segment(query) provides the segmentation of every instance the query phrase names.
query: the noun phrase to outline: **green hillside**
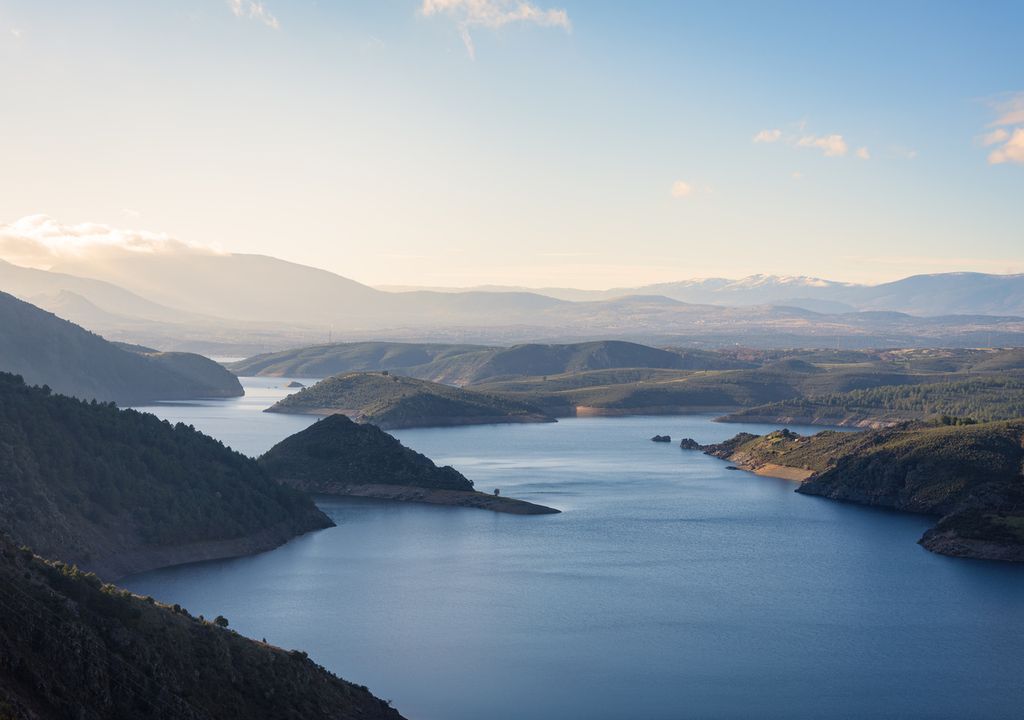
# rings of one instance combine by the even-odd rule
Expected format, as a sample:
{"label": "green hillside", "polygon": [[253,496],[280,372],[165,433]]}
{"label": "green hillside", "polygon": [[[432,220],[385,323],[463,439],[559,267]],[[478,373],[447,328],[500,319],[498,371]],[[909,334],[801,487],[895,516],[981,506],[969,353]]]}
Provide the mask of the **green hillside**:
{"label": "green hillside", "polygon": [[192,617],[186,609],[138,597],[65,564],[42,561],[0,534],[0,716],[5,720],[137,720],[144,718],[171,720],[401,720],[400,714],[361,686],[344,681],[308,659],[306,654],[247,639],[222,626],[227,620],[213,621]]}
{"label": "green hillside", "polygon": [[979,377],[953,382],[886,386],[862,390],[789,399],[779,402],[752,407],[724,416],[721,420],[729,422],[775,422],[861,426],[874,426],[942,416],[971,418],[980,421],[1007,420],[1024,416],[1024,377],[997,376]]}
{"label": "green hillside", "polygon": [[978,424],[906,424],[896,427],[852,433],[828,431],[805,437],[784,429],[761,437],[742,434],[728,442],[704,448],[706,452],[762,474],[786,476],[786,467],[807,473],[797,492],[838,500],[942,517],[941,521],[921,539],[926,548],[951,555],[1024,561],[1024,420]]}
{"label": "green hillside", "polygon": [[254,461],[184,424],[173,426],[149,414],[118,409],[111,404],[88,403],[26,386],[16,375],[0,374],[0,530],[45,556],[59,558],[114,578],[142,569],[211,557],[243,554],[273,547],[298,534],[331,525],[307,497],[273,482]]}
{"label": "green hillside", "polygon": [[62,319],[4,293],[0,293],[0,371],[20,374],[31,385],[47,385],[57,392],[81,398],[116,402],[120,404],[140,404],[152,401],[241,396],[244,392],[236,377],[219,365],[204,357],[187,353],[149,353],[129,351]]}
{"label": "green hillside", "polygon": [[381,373],[350,373],[326,379],[285,398],[268,408],[267,412],[326,415],[337,413],[345,414],[362,423],[371,423],[384,429],[414,427],[496,423],[545,422],[552,419],[531,405],[519,401],[416,379]]}

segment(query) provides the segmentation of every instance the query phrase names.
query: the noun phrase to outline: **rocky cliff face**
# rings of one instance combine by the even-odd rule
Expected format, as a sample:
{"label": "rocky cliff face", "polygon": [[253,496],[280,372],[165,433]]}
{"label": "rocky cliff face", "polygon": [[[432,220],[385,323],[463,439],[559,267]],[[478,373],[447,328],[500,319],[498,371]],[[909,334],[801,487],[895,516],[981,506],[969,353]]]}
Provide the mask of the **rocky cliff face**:
{"label": "rocky cliff face", "polygon": [[308,659],[305,654],[246,639],[217,623],[192,617],[184,608],[167,606],[131,594],[63,564],[45,562],[0,535],[0,716],[7,720],[139,720],[281,720],[401,720],[401,715],[366,689],[340,679]]}

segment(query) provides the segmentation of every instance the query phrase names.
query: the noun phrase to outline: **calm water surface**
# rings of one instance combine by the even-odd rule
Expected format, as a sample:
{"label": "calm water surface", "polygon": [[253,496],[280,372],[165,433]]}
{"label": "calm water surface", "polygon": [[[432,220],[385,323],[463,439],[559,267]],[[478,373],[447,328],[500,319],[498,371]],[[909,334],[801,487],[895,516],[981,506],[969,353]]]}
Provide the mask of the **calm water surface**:
{"label": "calm water surface", "polygon": [[[305,648],[319,663],[389,699],[412,720],[600,720],[704,718],[1017,718],[1024,703],[1024,567],[946,558],[928,553],[914,543],[930,520],[796,495],[790,483],[726,469],[723,461],[647,440],[656,433],[714,442],[742,430],[765,432],[769,425],[717,425],[704,416],[564,420],[551,424],[396,431],[404,443],[458,469],[484,488],[558,507],[560,516],[516,517],[477,510],[324,499],[319,504],[338,524],[259,556],[158,570],[126,580],[128,588],[209,616],[224,614],[239,632],[289,648]],[[259,412],[283,394],[287,379],[245,379],[246,399],[146,408],[168,419],[188,422],[245,452],[255,455],[312,420]]]}

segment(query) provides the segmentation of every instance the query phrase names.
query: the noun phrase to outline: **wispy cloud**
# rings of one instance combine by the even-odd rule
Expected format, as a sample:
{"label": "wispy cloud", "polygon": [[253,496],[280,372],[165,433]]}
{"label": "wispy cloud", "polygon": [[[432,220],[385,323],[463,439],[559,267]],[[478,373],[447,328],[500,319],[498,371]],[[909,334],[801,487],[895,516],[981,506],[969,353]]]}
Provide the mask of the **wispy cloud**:
{"label": "wispy cloud", "polygon": [[257,0],[227,0],[228,5],[233,13],[236,17],[247,18],[258,21],[270,28],[276,30],[280,29],[280,24],[278,20],[263,3]]}
{"label": "wispy cloud", "polygon": [[526,0],[423,0],[421,11],[425,16],[446,15],[455,19],[461,37],[471,59],[475,59],[475,46],[470,30],[474,27],[499,28],[512,23],[527,22],[542,26],[560,27],[566,31],[571,31],[571,23],[567,12],[562,9],[544,9]]}
{"label": "wispy cloud", "polygon": [[977,138],[981,145],[992,148],[988,156],[988,163],[993,164],[1024,164],[1024,92],[1002,94],[989,102],[997,117],[987,126],[993,129]]}
{"label": "wispy cloud", "polygon": [[[758,131],[752,138],[752,142],[756,144],[765,144],[782,143],[788,146],[802,148],[808,148],[820,150],[827,157],[845,157],[850,151],[849,145],[845,137],[841,134],[818,135],[807,132],[807,123],[804,119],[793,125],[791,132],[785,132],[780,128],[769,128]],[[867,160],[871,157],[869,149],[864,145],[856,150],[855,155],[861,159]]]}
{"label": "wispy cloud", "polygon": [[64,258],[128,252],[133,253],[165,254],[186,252],[193,253],[218,253],[217,249],[202,245],[184,242],[164,233],[123,229],[97,223],[63,224],[46,215],[31,215],[7,224],[0,223],[0,258],[20,265],[47,268]]}
{"label": "wispy cloud", "polygon": [[846,156],[848,149],[847,144],[843,136],[838,134],[833,134],[825,136],[821,136],[807,135],[800,138],[795,144],[799,147],[815,148],[821,150],[826,157],[837,157]]}
{"label": "wispy cloud", "polygon": [[782,131],[779,129],[765,129],[758,132],[753,138],[753,142],[758,143],[773,143],[779,141],[782,136]]}
{"label": "wispy cloud", "polygon": [[684,198],[690,196],[694,190],[693,186],[688,182],[681,180],[677,180],[671,185],[670,193],[673,198]]}

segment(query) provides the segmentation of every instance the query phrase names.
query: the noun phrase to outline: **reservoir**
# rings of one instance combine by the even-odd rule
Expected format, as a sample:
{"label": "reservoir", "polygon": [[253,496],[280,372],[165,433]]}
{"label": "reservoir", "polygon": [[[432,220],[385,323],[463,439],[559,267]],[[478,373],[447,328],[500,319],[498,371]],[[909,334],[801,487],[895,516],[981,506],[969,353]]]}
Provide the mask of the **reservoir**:
{"label": "reservoir", "polygon": [[[681,436],[712,443],[744,431],[762,433],[777,426],[717,424],[708,416],[567,419],[555,424],[481,426],[395,431],[403,443],[463,472],[479,489],[557,507],[561,515],[515,516],[470,509],[322,498],[318,504],[338,524],[260,555],[151,571],[122,582],[130,589],[211,617],[222,613],[239,633],[309,653],[316,662],[386,698],[411,720],[678,720],[682,718],[1011,718],[1024,706],[1024,566],[947,558],[929,553],[915,543],[932,520],[795,494],[790,482],[727,470],[726,462],[677,447]],[[143,408],[175,422],[187,422],[247,454],[256,455],[316,419],[260,412],[286,393],[285,378],[243,378],[246,398]],[[654,434],[671,434],[670,444],[649,442]]]}

